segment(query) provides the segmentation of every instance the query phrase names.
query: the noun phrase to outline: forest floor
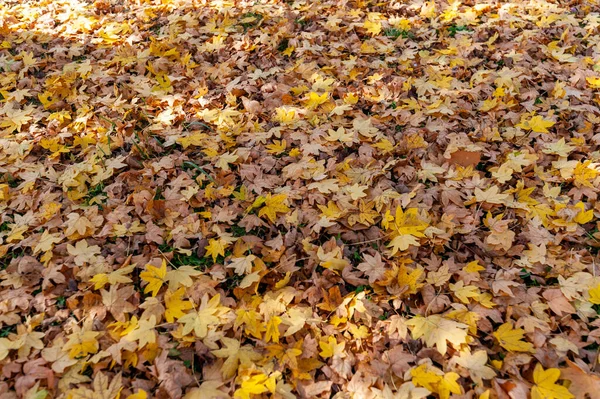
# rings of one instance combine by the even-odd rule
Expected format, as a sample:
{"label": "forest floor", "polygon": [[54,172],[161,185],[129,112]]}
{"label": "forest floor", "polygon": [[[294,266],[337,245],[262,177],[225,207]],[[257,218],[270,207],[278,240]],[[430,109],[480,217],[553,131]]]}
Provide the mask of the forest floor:
{"label": "forest floor", "polygon": [[595,398],[600,388],[600,201],[600,7],[596,1],[371,1],[342,1],[46,0],[0,1],[0,399],[290,398],[383,399],[457,398],[542,399]]}

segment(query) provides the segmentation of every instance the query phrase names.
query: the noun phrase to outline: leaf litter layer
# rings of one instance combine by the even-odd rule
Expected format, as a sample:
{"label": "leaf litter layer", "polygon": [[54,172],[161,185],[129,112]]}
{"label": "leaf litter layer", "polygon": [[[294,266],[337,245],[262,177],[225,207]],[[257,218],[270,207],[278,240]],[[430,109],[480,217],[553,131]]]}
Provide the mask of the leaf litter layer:
{"label": "leaf litter layer", "polygon": [[600,10],[595,1],[433,2],[322,1],[254,2],[50,0],[0,3],[0,398],[364,398],[594,398],[600,386],[600,279],[598,275],[600,158]]}

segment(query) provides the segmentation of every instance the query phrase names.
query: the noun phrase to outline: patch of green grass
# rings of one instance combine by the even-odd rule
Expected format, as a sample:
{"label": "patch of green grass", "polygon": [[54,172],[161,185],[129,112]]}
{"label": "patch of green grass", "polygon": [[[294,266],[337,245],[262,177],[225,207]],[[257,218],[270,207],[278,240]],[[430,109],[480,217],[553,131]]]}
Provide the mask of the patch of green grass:
{"label": "patch of green grass", "polygon": [[66,305],[66,298],[64,296],[60,296],[56,299],[56,303],[57,307],[62,308],[64,308]]}
{"label": "patch of green grass", "polygon": [[15,333],[16,331],[16,325],[11,325],[13,326],[6,326],[0,329],[0,338],[4,338],[8,337],[11,333]]}
{"label": "patch of green grass", "polygon": [[244,236],[248,234],[245,229],[245,228],[242,227],[237,225],[232,225],[231,228],[232,234],[236,237],[240,237]]}
{"label": "patch of green grass", "polygon": [[93,204],[99,205],[102,210],[101,206],[98,202],[102,203],[106,201],[108,195],[104,192],[105,186],[102,182],[89,189],[87,194],[82,203],[86,206],[95,205]]}
{"label": "patch of green grass", "polygon": [[192,266],[197,269],[202,271],[210,267],[214,264],[211,257],[199,257],[194,251],[190,255],[186,255],[182,253],[176,252],[174,248],[167,244],[162,244],[158,246],[159,251],[166,254],[167,253],[174,252],[169,264],[176,268],[183,266]]}
{"label": "patch of green grass", "polygon": [[[243,14],[241,17],[242,20],[247,20],[247,22],[243,22],[239,24],[244,28],[244,32],[245,32],[249,29],[254,27],[257,26],[264,17],[261,14],[257,13],[250,12]],[[255,20],[249,20],[253,18]]]}
{"label": "patch of green grass", "polygon": [[304,27],[309,24],[310,21],[306,19],[302,18],[296,18],[294,22],[302,27]]}
{"label": "patch of green grass", "polygon": [[289,44],[289,40],[288,38],[284,38],[279,44],[277,48],[278,52],[282,52],[286,50],[288,48]]}
{"label": "patch of green grass", "polygon": [[394,40],[398,39],[400,37],[405,38],[403,39],[411,38],[411,39],[415,37],[413,33],[411,32],[412,31],[395,28],[387,28],[383,30],[383,35]]}
{"label": "patch of green grass", "polygon": [[22,249],[12,249],[8,252],[2,257],[0,257],[0,270],[2,270],[6,269],[13,259],[19,258],[20,257],[24,255],[25,251]]}
{"label": "patch of green grass", "polygon": [[366,285],[360,285],[356,287],[354,291],[356,295],[362,292],[370,289],[370,286]]}
{"label": "patch of green grass", "polygon": [[362,257],[361,253],[357,250],[356,250],[350,255],[350,259],[356,263],[358,263],[362,261]]}
{"label": "patch of green grass", "polygon": [[454,24],[449,27],[448,26],[449,36],[453,38],[454,38],[457,33],[462,32],[472,32],[471,28],[470,30],[466,25],[458,25]]}
{"label": "patch of green grass", "polygon": [[245,276],[241,275],[233,274],[225,279],[221,285],[225,290],[232,290],[238,286]]}
{"label": "patch of green grass", "polygon": [[198,269],[203,270],[213,265],[212,257],[199,257],[193,251],[191,255],[187,255],[179,253],[175,253],[171,262],[175,267],[178,267],[186,265],[188,266],[192,266]]}
{"label": "patch of green grass", "polygon": [[524,268],[522,268],[520,272],[519,276],[524,282],[527,287],[535,287],[540,286],[539,282],[535,279],[532,276],[531,272],[528,271]]}

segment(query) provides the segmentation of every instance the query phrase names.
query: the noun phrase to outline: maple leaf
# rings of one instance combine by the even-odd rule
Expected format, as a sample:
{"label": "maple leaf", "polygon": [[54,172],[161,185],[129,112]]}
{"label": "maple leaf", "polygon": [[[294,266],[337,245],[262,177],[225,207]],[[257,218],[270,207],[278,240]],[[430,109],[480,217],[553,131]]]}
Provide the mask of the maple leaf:
{"label": "maple leaf", "polygon": [[81,332],[76,332],[70,335],[67,342],[63,348],[63,350],[69,352],[69,356],[73,359],[85,356],[91,353],[96,353],[99,348],[99,344],[96,338],[100,335],[100,332],[92,331],[79,331]]}
{"label": "maple leaf", "polygon": [[249,366],[261,358],[260,354],[254,351],[251,345],[247,345],[241,346],[239,341],[231,338],[223,337],[220,339],[224,345],[223,348],[210,351],[217,357],[226,359],[221,368],[224,378],[228,379],[234,376],[239,364],[243,366]]}
{"label": "maple leaf", "polygon": [[0,123],[0,128],[5,128],[3,131],[4,134],[10,134],[16,131],[20,132],[23,126],[27,124],[34,119],[31,115],[34,109],[29,108],[22,110],[18,108],[7,108],[8,104],[7,103],[3,109],[0,109],[0,113],[4,112],[4,117]]}
{"label": "maple leaf", "polygon": [[456,348],[467,342],[467,325],[446,319],[438,315],[427,316],[429,317],[416,316],[406,322],[410,328],[414,340],[423,337],[427,346],[431,347],[436,346],[437,350],[443,355],[447,352],[447,342],[450,342]]}
{"label": "maple leaf", "polygon": [[373,36],[377,35],[381,32],[382,28],[381,23],[374,21],[366,20],[368,21],[365,21],[363,26],[366,30],[367,32]]}
{"label": "maple leaf", "polygon": [[174,292],[168,291],[165,294],[165,303],[166,309],[165,314],[165,318],[167,322],[171,323],[185,315],[185,311],[193,308],[193,305],[190,301],[182,300],[182,296],[184,295],[185,291],[183,287],[181,287]]}
{"label": "maple leaf", "polygon": [[135,268],[136,264],[132,264],[121,268],[109,273],[100,273],[93,276],[89,281],[94,284],[94,289],[97,290],[102,289],[107,284],[111,285],[120,284],[127,284],[133,281],[127,275],[131,273]]}
{"label": "maple leaf", "polygon": [[86,240],[79,240],[74,247],[73,245],[67,244],[67,250],[70,255],[74,256],[75,265],[82,266],[88,263],[93,263],[96,259],[96,255],[100,254],[100,247],[96,245],[89,246]]}
{"label": "maple leaf", "polygon": [[145,271],[140,273],[140,278],[144,281],[148,283],[144,289],[144,293],[150,293],[153,297],[157,295],[160,289],[165,281],[165,277],[167,272],[166,267],[166,260],[163,259],[162,263],[160,267],[156,267],[149,264],[146,264]]}
{"label": "maple leaf", "polygon": [[291,109],[284,107],[279,107],[274,110],[276,114],[273,118],[273,120],[281,124],[290,124],[296,120],[297,118],[297,113],[295,109]]}
{"label": "maple leaf", "polygon": [[273,224],[275,222],[277,217],[277,213],[286,213],[290,211],[290,208],[283,203],[287,198],[287,194],[278,194],[273,196],[269,193],[265,199],[264,206],[259,210],[258,217],[266,216]]}
{"label": "maple leaf", "polygon": [[206,255],[212,256],[214,262],[216,262],[217,256],[225,256],[225,250],[229,245],[229,243],[220,237],[219,239],[210,239],[209,244],[205,247],[206,251]]}
{"label": "maple leaf", "polygon": [[72,399],[118,399],[120,392],[123,388],[122,383],[122,378],[120,373],[115,376],[109,383],[109,378],[100,371],[94,378],[92,386],[93,389],[83,387],[74,389],[68,392],[68,396]]}
{"label": "maple leaf", "polygon": [[143,319],[139,320],[133,328],[124,335],[124,339],[128,341],[138,341],[138,348],[142,348],[147,344],[156,342],[156,333],[155,329],[156,323],[156,318],[153,314],[149,319]]}
{"label": "maple leaf", "polygon": [[469,302],[469,298],[477,298],[480,294],[479,289],[475,286],[471,285],[465,286],[464,281],[460,281],[455,284],[449,284],[449,288],[458,299],[463,303],[468,304]]}
{"label": "maple leaf", "polygon": [[139,389],[136,393],[129,395],[124,399],[147,399],[147,393],[145,390],[141,389]]}
{"label": "maple leaf", "polygon": [[233,164],[239,157],[237,154],[233,154],[228,152],[219,156],[218,160],[215,165],[217,167],[224,170],[228,171],[230,170],[229,165],[229,164]]}
{"label": "maple leaf", "polygon": [[330,95],[326,92],[320,95],[319,94],[314,92],[310,92],[307,97],[305,101],[305,102],[307,109],[312,110],[316,108],[327,101]]}
{"label": "maple leaf", "polygon": [[524,330],[520,328],[514,329],[511,322],[506,322],[499,327],[493,334],[494,336],[502,347],[511,352],[529,352],[534,353],[535,351],[532,344],[521,340],[524,338]]}
{"label": "maple leaf", "polygon": [[[42,358],[53,365],[51,367],[54,372],[59,373],[63,373],[65,369],[77,363],[79,361],[72,358],[69,353],[64,350],[64,340],[61,338],[54,340],[53,346],[44,348],[42,351]],[[0,338],[0,348],[2,348],[2,343]],[[0,350],[0,359],[1,357],[1,349]]]}
{"label": "maple leaf", "polygon": [[386,269],[381,257],[380,253],[375,253],[375,257],[368,254],[363,255],[364,262],[360,263],[357,267],[358,270],[362,271],[365,276],[368,276],[369,284],[372,284],[378,280],[384,277]]}
{"label": "maple leaf", "polygon": [[338,343],[336,338],[329,336],[326,341],[319,341],[319,347],[321,348],[321,352],[319,352],[319,355],[324,358],[337,357],[341,358],[345,357],[344,349],[345,347],[345,342]]}
{"label": "maple leaf", "polygon": [[0,361],[7,357],[11,349],[18,349],[19,342],[17,341],[12,341],[7,338],[0,338]]}
{"label": "maple leaf", "polygon": [[589,302],[593,304],[600,304],[600,283],[594,287],[589,289],[588,292],[589,298]]}
{"label": "maple leaf", "polygon": [[218,388],[223,387],[223,383],[219,381],[210,380],[208,381],[203,381],[201,385],[197,388],[194,388],[187,393],[186,394],[183,399],[227,399],[231,396]]}
{"label": "maple leaf", "polygon": [[570,399],[574,397],[565,386],[556,384],[556,381],[560,378],[561,372],[559,369],[551,368],[544,370],[541,364],[537,363],[534,370],[533,377],[535,385],[531,388],[531,395],[532,399]]}
{"label": "maple leaf", "polygon": [[[45,334],[41,332],[36,331],[32,331],[32,324],[27,325],[21,324],[17,326],[17,338],[14,343],[15,349],[19,349],[17,353],[20,358],[26,358],[31,352],[34,349],[40,350],[44,348],[44,344],[41,338],[44,338]],[[5,346],[10,345],[5,342]]]}
{"label": "maple leaf", "polygon": [[590,87],[594,89],[599,89],[600,87],[600,77],[587,77],[586,80]]}
{"label": "maple leaf", "polygon": [[575,398],[578,399],[592,398],[600,391],[600,377],[590,371],[586,364],[577,364],[566,358],[567,366],[569,367],[561,369],[561,376],[570,381],[569,391],[574,394]]}
{"label": "maple leaf", "polygon": [[456,364],[467,369],[472,380],[480,385],[483,385],[482,379],[493,379],[496,375],[494,370],[486,365],[488,360],[487,354],[485,350],[480,350],[473,353],[465,352],[461,352],[459,357],[452,358]]}
{"label": "maple leaf", "polygon": [[287,143],[286,140],[274,140],[273,144],[268,145],[265,147],[269,150],[268,151],[270,154],[279,155],[285,152],[287,147]]}
{"label": "maple leaf", "polygon": [[250,273],[252,270],[252,262],[257,259],[255,255],[250,254],[250,255],[244,257],[236,258],[231,259],[231,263],[226,266],[228,268],[233,268],[235,273],[239,275],[244,275]]}
{"label": "maple leaf", "polygon": [[393,238],[387,245],[387,247],[392,247],[390,255],[393,256],[399,251],[403,251],[407,250],[411,246],[420,246],[419,240],[413,236],[408,234],[400,234]]}
{"label": "maple leaf", "polygon": [[413,384],[418,387],[423,387],[432,392],[438,393],[441,399],[448,399],[451,393],[459,394],[462,392],[460,387],[456,381],[460,376],[454,372],[444,373],[426,364],[421,364],[421,365],[410,370]]}
{"label": "maple leaf", "polygon": [[184,266],[180,266],[176,269],[171,270],[166,273],[163,279],[168,282],[168,286],[169,290],[173,291],[177,290],[180,286],[187,287],[191,287],[195,281],[191,278],[204,274],[200,271],[191,266],[185,265]]}
{"label": "maple leaf", "polygon": [[40,252],[44,252],[52,250],[55,244],[61,242],[62,238],[60,234],[56,233],[57,234],[52,234],[46,229],[42,234],[42,235],[39,239],[38,243],[35,247],[33,253],[36,254]]}
{"label": "maple leaf", "polygon": [[265,343],[270,341],[275,342],[279,342],[280,333],[278,328],[282,321],[280,317],[276,316],[272,316],[267,323],[265,338]]}
{"label": "maple leaf", "polygon": [[484,191],[476,187],[474,191],[475,199],[478,202],[486,202],[490,204],[502,204],[509,198],[508,194],[499,193],[499,186],[493,186]]}
{"label": "maple leaf", "polygon": [[274,392],[276,386],[275,377],[270,377],[262,373],[260,373],[246,379],[242,381],[240,388],[234,392],[234,398],[238,399],[250,399],[252,395],[257,395],[268,392]]}
{"label": "maple leaf", "polygon": [[521,123],[517,124],[516,126],[521,128],[525,130],[531,130],[538,133],[549,133],[548,128],[553,126],[556,122],[549,120],[543,119],[543,117],[539,115],[534,115],[528,121],[522,118]]}
{"label": "maple leaf", "polygon": [[208,327],[220,324],[220,317],[229,312],[229,308],[220,306],[220,296],[218,293],[209,300],[208,294],[205,294],[197,311],[194,311],[179,318],[178,322],[183,325],[183,334],[185,335],[193,331],[198,338],[205,338],[208,333]]}

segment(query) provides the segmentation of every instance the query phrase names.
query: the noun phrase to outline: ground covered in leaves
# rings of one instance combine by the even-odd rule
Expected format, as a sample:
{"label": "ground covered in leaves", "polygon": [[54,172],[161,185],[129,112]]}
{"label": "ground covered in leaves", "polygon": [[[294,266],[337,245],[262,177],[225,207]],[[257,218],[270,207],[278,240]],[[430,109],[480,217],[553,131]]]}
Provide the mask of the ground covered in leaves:
{"label": "ground covered in leaves", "polygon": [[286,2],[47,0],[43,1],[3,1],[0,8],[0,398],[231,398],[441,398],[560,399],[598,397],[600,338],[599,228],[600,224],[600,11],[595,1],[433,2],[316,1],[298,0]]}

